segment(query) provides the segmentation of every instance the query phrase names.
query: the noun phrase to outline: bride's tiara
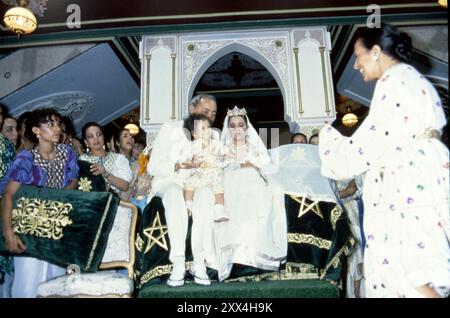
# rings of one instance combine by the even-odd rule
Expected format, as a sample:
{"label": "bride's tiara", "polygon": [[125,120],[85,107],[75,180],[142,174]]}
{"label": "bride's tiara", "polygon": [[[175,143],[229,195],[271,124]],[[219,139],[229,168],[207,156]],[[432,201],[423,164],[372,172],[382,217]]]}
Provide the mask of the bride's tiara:
{"label": "bride's tiara", "polygon": [[236,106],[232,109],[228,109],[227,114],[227,116],[243,116],[247,115],[245,108],[243,108],[241,109]]}

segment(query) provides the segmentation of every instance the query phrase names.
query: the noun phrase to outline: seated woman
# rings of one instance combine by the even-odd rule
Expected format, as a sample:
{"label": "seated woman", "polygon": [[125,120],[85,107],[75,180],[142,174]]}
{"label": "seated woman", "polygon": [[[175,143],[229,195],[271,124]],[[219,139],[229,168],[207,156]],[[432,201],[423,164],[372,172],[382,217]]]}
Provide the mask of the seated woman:
{"label": "seated woman", "polygon": [[108,188],[117,193],[121,191],[127,191],[129,187],[129,183],[132,178],[132,173],[128,159],[124,155],[106,151],[104,139],[104,134],[101,126],[94,122],[88,122],[82,129],[82,136],[87,148],[87,153],[80,156],[80,160],[91,163],[90,172],[95,176],[102,175],[106,183]]}
{"label": "seated woman", "polygon": [[223,280],[229,276],[233,263],[240,264],[266,270],[278,270],[281,261],[285,259],[287,252],[287,238],[286,217],[283,193],[275,193],[265,180],[260,169],[270,164],[270,158],[262,141],[248,119],[245,109],[236,108],[229,110],[225,119],[221,140],[224,148],[225,158],[224,179],[225,208],[229,214],[229,221],[218,224],[217,240],[218,244],[217,248],[220,258],[219,279]]}
{"label": "seated woman", "polygon": [[[1,206],[1,214],[3,226],[2,232],[5,240],[5,247],[12,253],[21,253],[25,251],[26,247],[18,236],[14,234],[12,223],[13,197],[22,184],[41,186],[52,188],[63,188],[72,189],[76,187],[78,174],[77,155],[68,145],[59,144],[60,132],[59,122],[60,116],[54,109],[40,109],[33,111],[27,123],[26,135],[35,145],[32,149],[23,151],[19,153],[7,173],[8,182],[4,191]],[[55,277],[65,274],[65,269],[31,257],[14,257],[15,274],[12,286],[12,297],[35,297],[39,284]]]}

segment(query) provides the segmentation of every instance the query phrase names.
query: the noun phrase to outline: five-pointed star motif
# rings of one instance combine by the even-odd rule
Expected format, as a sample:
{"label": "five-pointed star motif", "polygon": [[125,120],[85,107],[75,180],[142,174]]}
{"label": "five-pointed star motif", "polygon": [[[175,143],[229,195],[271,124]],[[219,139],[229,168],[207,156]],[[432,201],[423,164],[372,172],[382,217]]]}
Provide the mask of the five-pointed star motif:
{"label": "five-pointed star motif", "polygon": [[[165,235],[168,233],[168,229],[167,225],[162,225],[161,222],[160,218],[159,211],[158,211],[155,218],[154,218],[152,226],[145,229],[144,229],[143,233],[148,239],[147,245],[145,249],[144,253],[147,253],[155,243],[165,250],[168,251],[168,246]],[[153,236],[153,232],[156,232],[154,231],[159,231],[160,233],[157,237]]]}
{"label": "five-pointed star motif", "polygon": [[319,204],[320,201],[313,201],[310,203],[308,203],[306,197],[302,196],[297,197],[297,196],[290,195],[291,198],[300,204],[298,218],[299,218],[311,210],[313,212],[323,219],[323,215],[320,209]]}

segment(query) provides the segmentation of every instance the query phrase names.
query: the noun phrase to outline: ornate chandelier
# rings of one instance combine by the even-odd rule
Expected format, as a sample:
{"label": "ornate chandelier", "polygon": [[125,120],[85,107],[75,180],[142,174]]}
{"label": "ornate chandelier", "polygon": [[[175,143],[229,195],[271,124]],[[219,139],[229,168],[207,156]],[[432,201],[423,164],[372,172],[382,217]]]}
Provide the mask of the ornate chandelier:
{"label": "ornate chandelier", "polygon": [[3,20],[6,26],[12,31],[18,34],[19,36],[23,34],[28,34],[34,31],[37,27],[37,20],[33,13],[25,7],[28,6],[28,0],[19,0],[17,6],[8,10],[5,14]]}

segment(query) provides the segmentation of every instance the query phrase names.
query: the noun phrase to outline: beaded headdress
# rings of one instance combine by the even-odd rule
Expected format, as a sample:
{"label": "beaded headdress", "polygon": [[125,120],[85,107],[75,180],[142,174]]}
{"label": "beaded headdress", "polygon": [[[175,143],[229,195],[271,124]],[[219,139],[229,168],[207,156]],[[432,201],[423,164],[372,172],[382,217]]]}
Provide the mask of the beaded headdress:
{"label": "beaded headdress", "polygon": [[234,116],[243,116],[247,115],[245,108],[241,108],[241,109],[236,106],[234,106],[234,108],[230,110],[229,108],[226,115],[231,117]]}

